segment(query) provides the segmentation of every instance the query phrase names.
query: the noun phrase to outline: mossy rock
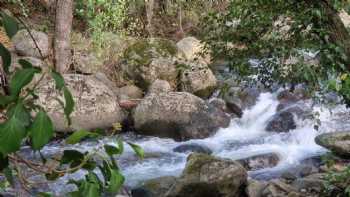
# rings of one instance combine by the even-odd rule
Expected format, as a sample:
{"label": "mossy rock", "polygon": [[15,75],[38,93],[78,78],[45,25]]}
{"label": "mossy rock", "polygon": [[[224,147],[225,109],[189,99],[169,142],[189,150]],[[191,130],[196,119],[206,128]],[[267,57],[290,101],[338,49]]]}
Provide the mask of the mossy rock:
{"label": "mossy rock", "polygon": [[158,39],[155,38],[151,39],[144,39],[137,41],[126,49],[123,56],[122,60],[122,69],[128,79],[133,80],[137,85],[147,91],[148,86],[154,82],[157,79],[165,80],[169,82],[172,86],[176,87],[176,80],[178,75],[178,71],[176,68],[176,58],[178,55],[178,50],[176,46],[172,41],[164,39]]}

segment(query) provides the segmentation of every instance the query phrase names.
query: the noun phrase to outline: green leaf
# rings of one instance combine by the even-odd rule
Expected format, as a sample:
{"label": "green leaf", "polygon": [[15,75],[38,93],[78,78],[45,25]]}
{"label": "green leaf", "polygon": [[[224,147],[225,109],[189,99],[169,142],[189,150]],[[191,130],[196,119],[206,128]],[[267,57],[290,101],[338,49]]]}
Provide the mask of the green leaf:
{"label": "green leaf", "polygon": [[62,89],[65,85],[64,79],[61,74],[53,70],[51,71],[51,75],[54,80],[56,85],[56,89],[61,90],[62,90]]}
{"label": "green leaf", "polygon": [[67,164],[77,161],[82,161],[84,158],[84,154],[76,150],[64,150],[63,155],[61,159],[61,164]]}
{"label": "green leaf", "polygon": [[97,164],[96,162],[90,159],[91,160],[89,160],[81,167],[84,169],[90,171],[94,170],[96,168]]}
{"label": "green leaf", "polygon": [[2,43],[0,43],[0,55],[2,59],[3,68],[6,74],[7,73],[8,75],[9,71],[9,67],[11,66],[11,53],[4,47]]}
{"label": "green leaf", "polygon": [[110,156],[117,155],[121,154],[121,152],[119,148],[115,146],[109,145],[104,145],[105,152]]}
{"label": "green leaf", "polygon": [[64,93],[65,103],[64,112],[66,117],[68,121],[68,125],[72,124],[71,123],[71,121],[70,116],[73,111],[74,107],[74,101],[72,96],[70,92],[67,87],[64,87],[63,89]]}
{"label": "green leaf", "polygon": [[0,106],[4,107],[16,100],[17,99],[13,96],[5,96],[1,95],[0,98]]}
{"label": "green leaf", "polygon": [[108,191],[112,193],[117,193],[119,191],[123,184],[125,180],[124,176],[121,174],[119,170],[116,170],[112,169],[111,172],[111,176],[109,182]]}
{"label": "green leaf", "polygon": [[29,126],[31,119],[31,117],[28,111],[25,107],[22,101],[20,100],[19,100],[16,105],[10,107],[7,112],[7,117],[10,117],[15,116],[15,118],[19,120],[24,127],[25,127]]}
{"label": "green leaf", "polygon": [[45,174],[46,179],[52,181],[56,180],[61,176],[59,174],[55,172],[50,172],[52,173]]}
{"label": "green leaf", "polygon": [[53,197],[53,194],[52,193],[44,192],[40,192],[42,193],[38,193],[38,197]]}
{"label": "green leaf", "polygon": [[6,33],[9,38],[11,38],[18,32],[19,28],[17,21],[12,17],[3,12],[1,13],[2,19],[2,23],[5,29]]}
{"label": "green leaf", "polygon": [[15,152],[19,150],[23,139],[26,135],[26,131],[24,127],[22,122],[15,117],[17,116],[12,116],[10,120],[6,121],[4,124],[0,125],[0,150],[5,156],[9,153]]}
{"label": "green leaf", "polygon": [[43,110],[39,111],[34,120],[29,131],[30,136],[32,141],[32,146],[34,150],[39,150],[48,143],[53,136],[54,132],[53,124],[51,120],[47,114]]}
{"label": "green leaf", "polygon": [[20,93],[22,88],[31,82],[34,76],[34,74],[38,72],[38,69],[34,68],[26,68],[17,71],[12,78],[10,83],[10,87],[11,95],[16,95],[16,96]]}
{"label": "green leaf", "polygon": [[90,132],[88,131],[82,130],[80,130],[75,132],[66,139],[66,143],[69,144],[75,144],[79,142],[83,139],[87,137],[95,137],[99,136],[99,134]]}
{"label": "green leaf", "polygon": [[28,61],[24,59],[20,59],[19,61],[18,59],[18,63],[22,66],[22,68],[26,69],[24,68],[33,68],[33,65]]}
{"label": "green leaf", "polygon": [[84,182],[82,185],[82,189],[81,196],[84,197],[97,197],[101,196],[100,193],[100,189],[98,185],[99,184],[94,183]]}
{"label": "green leaf", "polygon": [[135,144],[128,142],[128,143],[137,155],[139,157],[142,159],[144,158],[144,150],[139,146]]}

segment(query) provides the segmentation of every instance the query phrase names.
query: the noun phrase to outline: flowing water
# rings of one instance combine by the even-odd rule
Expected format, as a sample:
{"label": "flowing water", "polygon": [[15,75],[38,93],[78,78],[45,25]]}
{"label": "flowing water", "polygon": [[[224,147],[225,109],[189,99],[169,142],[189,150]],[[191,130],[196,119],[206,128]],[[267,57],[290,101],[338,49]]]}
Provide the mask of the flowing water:
{"label": "flowing water", "polygon": [[[255,106],[245,111],[242,119],[232,119],[230,126],[224,129],[220,129],[214,136],[204,139],[181,142],[176,142],[170,139],[163,139],[152,137],[124,136],[129,140],[141,146],[146,151],[146,159],[139,161],[134,155],[130,147],[126,147],[125,154],[118,160],[121,167],[126,178],[126,185],[132,187],[147,179],[170,175],[179,176],[184,168],[186,163],[186,158],[189,153],[177,153],[172,150],[182,144],[200,144],[208,147],[213,151],[213,155],[225,158],[235,159],[239,159],[266,153],[277,153],[280,158],[280,162],[276,167],[260,170],[253,172],[249,172],[250,176],[257,176],[268,177],[275,172],[298,165],[303,160],[311,157],[324,154],[326,150],[319,146],[314,142],[314,138],[321,133],[339,131],[350,128],[350,124],[346,121],[349,116],[344,106],[339,105],[330,111],[324,107],[318,106],[313,106],[312,109],[320,114],[319,118],[322,124],[318,130],[314,130],[314,121],[306,120],[298,120],[296,129],[286,133],[282,133],[266,132],[264,129],[269,119],[275,114],[278,103],[276,99],[276,95],[268,93],[262,93],[259,98]],[[85,173],[81,171],[71,175],[68,175],[59,181],[51,185],[51,189],[57,194],[68,190],[64,185],[67,179],[81,177]],[[69,147],[65,146],[66,149],[75,148],[88,151],[105,143],[114,143],[114,140],[106,138],[98,142],[84,142],[80,144]],[[46,148],[44,152],[47,154],[54,153],[62,150],[63,145],[53,145]]]}

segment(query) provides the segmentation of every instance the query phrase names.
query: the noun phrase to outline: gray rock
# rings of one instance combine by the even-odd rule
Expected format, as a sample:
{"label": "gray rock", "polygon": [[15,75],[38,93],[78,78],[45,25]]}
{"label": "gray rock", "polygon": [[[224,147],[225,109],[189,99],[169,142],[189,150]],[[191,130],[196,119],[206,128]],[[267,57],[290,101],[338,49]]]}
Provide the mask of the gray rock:
{"label": "gray rock", "polygon": [[179,50],[179,51],[183,57],[190,61],[193,61],[197,59],[200,59],[207,63],[210,63],[210,59],[211,59],[209,55],[205,55],[203,58],[200,54],[204,52],[204,44],[202,44],[199,40],[194,37],[186,37],[179,41],[176,45]]}
{"label": "gray rock", "polygon": [[183,144],[178,146],[173,149],[174,152],[186,153],[191,152],[199,153],[208,154],[210,155],[212,152],[209,148],[203,145],[195,144]]}
{"label": "gray rock", "polygon": [[324,180],[314,177],[310,176],[312,177],[299,178],[292,183],[292,186],[298,190],[299,191],[305,190],[308,192],[314,192],[319,193],[323,191],[325,182]]}
{"label": "gray rock", "polygon": [[40,104],[45,108],[52,119],[56,130],[59,131],[73,131],[82,129],[89,130],[100,128],[107,128],[118,122],[120,123],[125,119],[125,115],[117,103],[117,99],[113,92],[103,83],[94,77],[92,76],[73,74],[65,74],[64,77],[66,84],[71,92],[75,103],[74,111],[71,116],[72,121],[72,125],[68,126],[61,106],[55,98],[63,100],[62,96],[57,91],[52,80],[43,80],[38,87],[37,93],[39,97],[38,102]]}
{"label": "gray rock", "polygon": [[243,195],[243,191],[240,189],[247,183],[247,173],[245,169],[237,162],[231,160],[227,160],[221,159],[205,154],[201,154],[193,153],[188,158],[187,163],[182,175],[172,188],[169,191],[166,196],[169,197],[240,197]]}
{"label": "gray rock", "polygon": [[[21,30],[17,32],[17,33],[12,39],[12,41],[18,54],[24,56],[29,56],[33,57],[42,58],[34,42],[27,31],[25,30]],[[49,55],[49,40],[47,34],[46,34],[42,32],[31,30],[31,34],[32,34],[41,51],[43,56],[46,57]]]}
{"label": "gray rock", "polygon": [[213,92],[217,86],[217,82],[216,78],[210,69],[207,64],[205,64],[198,62],[191,62],[186,63],[185,61],[184,65],[186,65],[181,74],[181,91],[184,91],[192,93],[200,97],[205,98],[209,97]]}
{"label": "gray rock", "polygon": [[242,164],[243,168],[244,166],[246,170],[251,171],[267,168],[271,168],[277,165],[279,161],[280,160],[278,155],[274,153],[266,153],[268,154],[263,154],[249,157],[238,160],[238,162]]}
{"label": "gray rock", "polygon": [[263,191],[262,194],[263,197],[280,197],[289,196],[292,192],[292,194],[296,192],[297,191],[296,189],[280,180],[276,179],[278,180],[274,180],[270,181]]}
{"label": "gray rock", "polygon": [[143,96],[143,91],[141,89],[134,85],[127,85],[122,87],[117,90],[118,97],[120,100],[127,99],[141,99]]}
{"label": "gray rock", "polygon": [[324,147],[328,149],[334,153],[340,156],[348,158],[350,157],[350,132],[338,132],[334,133],[322,134],[315,138],[315,142],[319,145]]}
{"label": "gray rock", "polygon": [[173,89],[170,84],[166,81],[165,80],[161,80],[157,79],[157,81],[156,79],[148,89],[148,94],[156,94],[165,93],[173,91]]}
{"label": "gray rock", "polygon": [[287,111],[283,111],[276,114],[269,120],[267,125],[265,129],[266,131],[277,132],[287,132],[291,130],[296,129],[296,124],[294,120],[294,117],[292,113]]}
{"label": "gray rock", "polygon": [[183,92],[167,92],[169,93],[151,94],[145,97],[138,105],[133,114],[135,125],[135,129],[141,134],[162,137],[172,138],[179,141],[184,140],[200,138],[205,138],[213,134],[221,127],[226,127],[229,125],[230,119],[226,114],[209,105],[202,99],[189,93]]}

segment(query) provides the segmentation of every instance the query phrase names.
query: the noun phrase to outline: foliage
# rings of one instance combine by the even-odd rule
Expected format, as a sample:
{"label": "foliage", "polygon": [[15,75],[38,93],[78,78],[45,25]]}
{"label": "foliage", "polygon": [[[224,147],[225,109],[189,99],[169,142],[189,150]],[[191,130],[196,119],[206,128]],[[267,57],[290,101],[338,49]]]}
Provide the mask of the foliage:
{"label": "foliage", "polygon": [[331,170],[333,171],[328,172],[325,178],[326,179],[325,186],[325,190],[324,192],[326,196],[332,196],[337,197],[350,196],[350,166],[347,166],[345,169],[339,172],[340,171]]}
{"label": "foliage", "polygon": [[82,18],[86,20],[88,24],[92,37],[96,44],[101,46],[103,43],[103,37],[105,32],[111,32],[122,33],[123,28],[123,24],[126,19],[127,5],[127,0],[86,0],[79,0],[76,4],[76,8],[75,12],[77,16]]}
{"label": "foliage", "polygon": [[[68,88],[65,84],[63,76],[52,69],[45,71],[38,67],[23,59],[18,61],[22,68],[14,69],[16,70],[10,73],[11,59],[11,54],[0,42],[0,54],[6,77],[11,76],[8,89],[10,93],[0,96],[0,106],[6,117],[4,122],[0,124],[0,171],[7,177],[7,182],[14,186],[14,179],[19,179],[25,188],[27,188],[26,181],[21,172],[23,166],[31,169],[46,176],[47,180],[54,180],[68,173],[72,173],[82,169],[87,171],[86,176],[78,181],[72,180],[68,183],[77,185],[77,190],[69,194],[72,196],[81,196],[95,197],[107,194],[114,194],[118,193],[122,186],[125,179],[115,161],[115,157],[121,155],[124,149],[124,144],[119,138],[115,144],[110,144],[94,148],[94,150],[87,152],[81,152],[77,150],[64,150],[61,158],[47,158],[40,152],[46,144],[48,144],[54,135],[54,124],[42,105],[37,104],[38,95],[36,93],[37,86],[47,77],[51,77],[55,84],[56,91],[60,92],[65,101],[56,98],[62,106],[68,124],[71,123],[70,116],[74,109],[74,100]],[[19,28],[16,20],[4,13],[1,13],[1,22],[7,34],[10,38],[15,35]],[[42,157],[42,161],[29,161],[17,154],[20,150],[26,144],[30,145],[31,149]],[[85,138],[99,136],[95,133],[86,131],[77,131],[67,138],[66,144],[74,144],[79,142]],[[128,142],[129,145],[140,158],[144,158],[144,152],[139,146]],[[98,177],[96,173],[98,171],[102,172],[103,177]],[[51,167],[52,161],[58,162],[57,166]],[[52,196],[47,193],[43,193],[38,196]],[[0,184],[5,187],[8,186],[6,182]],[[100,153],[105,151],[105,155]]]}
{"label": "foliage", "polygon": [[[329,24],[329,15],[323,3],[328,1],[301,1],[259,0],[244,1],[240,0],[231,0],[229,8],[226,12],[212,13],[203,20],[203,36],[208,50],[210,50],[214,59],[226,59],[230,61],[231,68],[233,72],[237,72],[244,76],[256,75],[258,80],[267,86],[271,86],[273,81],[282,84],[292,84],[306,83],[313,91],[326,90],[334,90],[338,92],[350,101],[350,81],[348,73],[348,58],[345,53],[344,49],[339,43],[335,43],[330,39],[331,35]],[[350,2],[341,0],[333,0],[331,6],[333,10],[338,9],[348,8]],[[311,53],[315,55],[319,63],[313,63],[309,61],[307,56]],[[248,61],[254,59],[258,60],[258,65],[253,65]]]}
{"label": "foliage", "polygon": [[4,0],[8,3],[14,4],[19,6],[21,10],[21,14],[25,17],[28,17],[28,13],[29,13],[28,7],[24,4],[23,0]]}

